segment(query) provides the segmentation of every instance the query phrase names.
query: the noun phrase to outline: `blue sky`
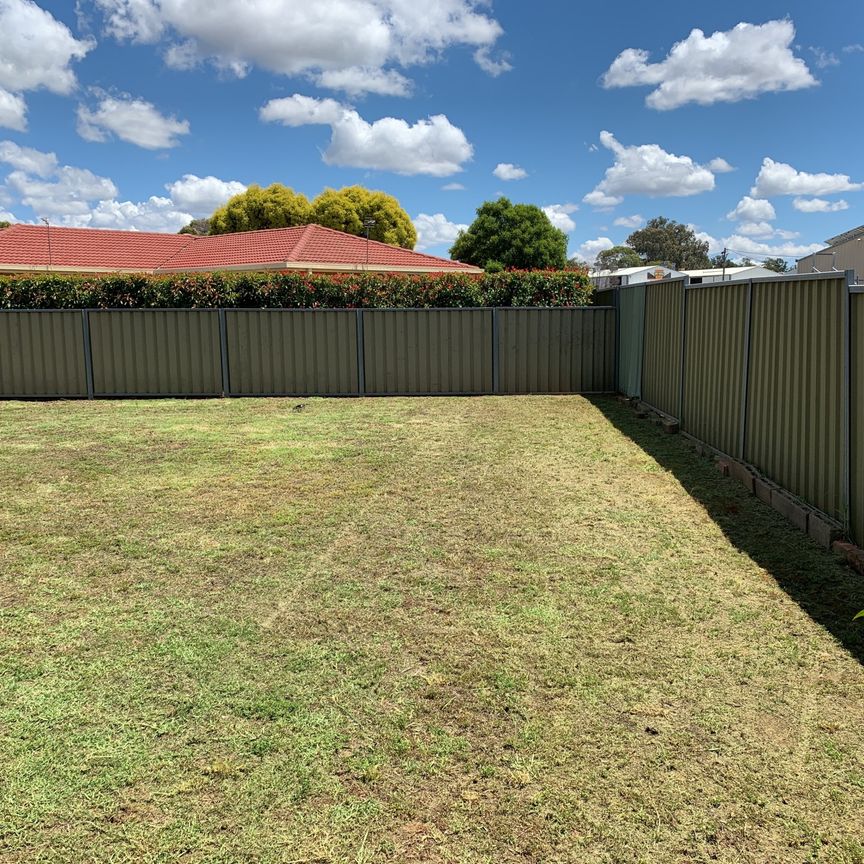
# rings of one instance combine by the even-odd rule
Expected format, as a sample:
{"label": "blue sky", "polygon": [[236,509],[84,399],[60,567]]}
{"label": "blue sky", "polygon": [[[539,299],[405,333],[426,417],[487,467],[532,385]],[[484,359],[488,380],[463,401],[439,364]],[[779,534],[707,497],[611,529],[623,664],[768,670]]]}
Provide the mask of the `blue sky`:
{"label": "blue sky", "polygon": [[622,242],[640,221],[659,214],[687,223],[711,239],[712,252],[727,244],[736,254],[801,256],[827,238],[864,222],[861,86],[864,75],[864,4],[848,2],[778,2],[699,4],[675,0],[622,4],[456,0],[302,0],[82,0],[71,2],[0,0],[0,218],[74,225],[174,231],[248,184],[282,182],[312,197],[324,188],[358,183],[394,194],[418,225],[421,247],[442,255],[482,201],[501,195],[545,207],[570,238],[570,252],[590,259],[602,247]]}

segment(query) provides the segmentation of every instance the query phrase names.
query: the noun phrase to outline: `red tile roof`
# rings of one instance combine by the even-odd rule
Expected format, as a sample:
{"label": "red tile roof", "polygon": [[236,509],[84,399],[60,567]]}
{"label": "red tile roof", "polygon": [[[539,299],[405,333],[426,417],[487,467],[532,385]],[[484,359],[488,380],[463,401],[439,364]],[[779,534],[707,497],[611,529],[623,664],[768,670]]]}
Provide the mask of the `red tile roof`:
{"label": "red tile roof", "polygon": [[50,227],[50,263],[49,258],[49,229],[45,226],[16,224],[0,232],[0,270],[45,269],[49,264],[56,269],[79,269],[83,271],[104,270],[125,270],[140,271],[153,270],[190,243],[193,238],[188,235]]}
{"label": "red tile roof", "polygon": [[210,236],[202,236],[50,227],[50,261],[47,227],[18,224],[0,232],[0,271],[19,271],[40,269],[94,271],[180,272],[197,270],[246,269],[276,269],[363,270],[368,266],[371,270],[411,272],[477,271],[469,265],[388,245],[363,238],[315,225]]}

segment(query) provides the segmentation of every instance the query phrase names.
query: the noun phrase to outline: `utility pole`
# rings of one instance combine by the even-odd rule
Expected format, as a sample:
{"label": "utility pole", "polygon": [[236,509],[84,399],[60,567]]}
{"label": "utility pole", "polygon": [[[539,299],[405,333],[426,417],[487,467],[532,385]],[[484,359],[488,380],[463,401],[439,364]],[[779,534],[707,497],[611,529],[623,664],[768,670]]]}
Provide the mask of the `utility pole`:
{"label": "utility pole", "polygon": [[725,275],[727,259],[727,249],[725,246],[722,252],[722,270],[721,281],[725,281]]}

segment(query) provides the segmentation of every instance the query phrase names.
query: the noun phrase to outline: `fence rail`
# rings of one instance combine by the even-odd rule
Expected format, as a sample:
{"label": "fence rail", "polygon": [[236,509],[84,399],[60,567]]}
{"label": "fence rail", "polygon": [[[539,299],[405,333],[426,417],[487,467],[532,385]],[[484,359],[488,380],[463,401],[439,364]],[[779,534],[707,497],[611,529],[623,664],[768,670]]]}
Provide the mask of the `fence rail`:
{"label": "fence rail", "polygon": [[335,309],[172,309],[22,310],[0,311],[0,398],[101,398],[173,396],[325,396],[526,393],[595,393],[615,391],[616,333],[615,308],[595,307],[563,308]]}

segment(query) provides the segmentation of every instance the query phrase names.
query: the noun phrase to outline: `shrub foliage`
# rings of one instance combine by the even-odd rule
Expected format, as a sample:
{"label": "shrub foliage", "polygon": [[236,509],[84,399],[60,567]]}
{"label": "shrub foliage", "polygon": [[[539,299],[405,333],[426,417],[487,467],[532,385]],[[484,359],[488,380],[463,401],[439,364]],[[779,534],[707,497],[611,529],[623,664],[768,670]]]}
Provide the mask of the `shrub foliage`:
{"label": "shrub foliage", "polygon": [[479,275],[456,273],[417,275],[387,274],[308,274],[289,272],[229,272],[159,275],[131,274],[102,275],[30,274],[0,276],[0,308],[193,308],[197,307],[296,308],[539,306],[565,306],[588,305],[592,288],[584,271],[509,271]]}

